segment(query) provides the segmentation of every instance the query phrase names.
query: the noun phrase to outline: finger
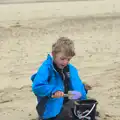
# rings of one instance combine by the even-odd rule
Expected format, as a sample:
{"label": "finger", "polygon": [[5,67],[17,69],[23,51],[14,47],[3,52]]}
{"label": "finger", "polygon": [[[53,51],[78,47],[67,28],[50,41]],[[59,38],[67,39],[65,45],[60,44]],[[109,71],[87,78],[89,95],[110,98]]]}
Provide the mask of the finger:
{"label": "finger", "polygon": [[60,92],[60,97],[63,97],[64,96],[64,92]]}
{"label": "finger", "polygon": [[52,98],[58,98],[58,95],[52,95]]}
{"label": "finger", "polygon": [[54,96],[57,98],[59,97],[59,92],[56,92]]}
{"label": "finger", "polygon": [[63,96],[63,92],[59,91],[58,92],[57,91],[55,95],[57,96],[55,97],[62,97]]}
{"label": "finger", "polygon": [[53,94],[52,97],[53,98],[57,98],[57,92]]}
{"label": "finger", "polygon": [[57,92],[57,96],[60,97],[61,97],[61,92]]}
{"label": "finger", "polygon": [[64,96],[64,92],[61,92],[61,96],[63,97]]}
{"label": "finger", "polygon": [[55,98],[55,95],[52,95],[52,98]]}

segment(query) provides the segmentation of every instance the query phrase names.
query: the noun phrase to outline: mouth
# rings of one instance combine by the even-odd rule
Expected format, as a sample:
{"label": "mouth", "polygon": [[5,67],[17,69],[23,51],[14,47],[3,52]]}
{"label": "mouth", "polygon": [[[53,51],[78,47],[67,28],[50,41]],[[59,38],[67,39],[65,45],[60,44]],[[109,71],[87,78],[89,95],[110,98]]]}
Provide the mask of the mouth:
{"label": "mouth", "polygon": [[66,65],[61,65],[62,68],[66,67],[64,66]]}

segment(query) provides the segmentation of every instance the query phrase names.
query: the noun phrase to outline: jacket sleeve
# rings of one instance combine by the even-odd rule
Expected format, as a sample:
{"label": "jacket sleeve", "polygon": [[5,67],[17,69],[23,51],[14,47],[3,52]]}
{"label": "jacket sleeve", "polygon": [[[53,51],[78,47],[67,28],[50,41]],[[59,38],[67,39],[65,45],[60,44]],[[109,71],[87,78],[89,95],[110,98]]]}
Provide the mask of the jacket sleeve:
{"label": "jacket sleeve", "polygon": [[32,87],[32,91],[33,91],[35,95],[39,96],[43,97],[41,96],[46,96],[50,97],[53,93],[61,89],[58,88],[54,85],[52,85],[48,83],[49,75],[49,70],[47,66],[46,65],[42,65],[39,69],[36,75],[33,75],[31,78],[33,82]]}
{"label": "jacket sleeve", "polygon": [[80,99],[83,100],[83,99],[87,99],[86,94],[85,88],[82,82],[82,81],[79,76],[78,72],[76,68],[73,68],[74,71],[71,72],[74,74],[71,75],[72,89],[80,92],[82,95]]}

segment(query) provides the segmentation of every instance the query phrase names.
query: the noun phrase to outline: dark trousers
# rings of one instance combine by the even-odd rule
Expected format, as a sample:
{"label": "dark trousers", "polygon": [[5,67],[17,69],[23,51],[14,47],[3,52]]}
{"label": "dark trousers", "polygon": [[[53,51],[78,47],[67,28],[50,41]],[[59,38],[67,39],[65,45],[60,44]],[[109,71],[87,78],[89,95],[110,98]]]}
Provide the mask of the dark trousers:
{"label": "dark trousers", "polygon": [[[63,107],[60,113],[55,117],[47,119],[42,119],[45,120],[76,120],[74,119],[73,118],[71,108],[73,108],[73,102],[74,101],[70,100],[66,103],[64,103]],[[40,120],[41,120],[41,119],[40,118]]]}

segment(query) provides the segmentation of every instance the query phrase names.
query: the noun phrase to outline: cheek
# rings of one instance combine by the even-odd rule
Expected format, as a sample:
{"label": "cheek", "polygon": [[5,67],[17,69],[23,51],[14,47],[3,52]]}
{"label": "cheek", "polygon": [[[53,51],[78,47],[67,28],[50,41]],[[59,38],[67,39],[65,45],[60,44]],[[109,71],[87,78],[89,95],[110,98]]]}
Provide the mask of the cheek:
{"label": "cheek", "polygon": [[63,60],[59,60],[58,62],[59,64],[63,64],[65,62]]}
{"label": "cheek", "polygon": [[59,59],[55,59],[56,64],[58,64],[58,65],[63,63],[63,61]]}

